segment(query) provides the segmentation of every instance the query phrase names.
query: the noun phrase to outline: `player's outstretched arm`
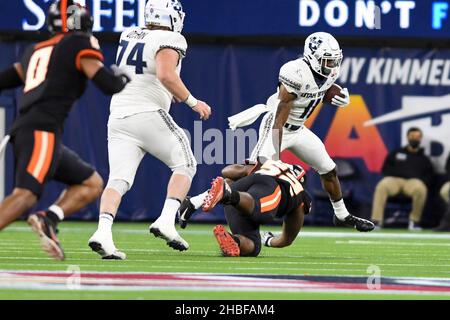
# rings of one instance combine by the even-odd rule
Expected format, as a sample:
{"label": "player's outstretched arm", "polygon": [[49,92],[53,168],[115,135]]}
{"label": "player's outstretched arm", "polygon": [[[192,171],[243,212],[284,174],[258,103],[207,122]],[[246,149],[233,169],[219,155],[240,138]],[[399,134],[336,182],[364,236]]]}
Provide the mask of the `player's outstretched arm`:
{"label": "player's outstretched arm", "polygon": [[211,115],[211,109],[208,104],[193,97],[179,76],[176,71],[180,58],[179,53],[171,48],[166,48],[159,51],[156,56],[156,73],[158,79],[170,93],[174,96],[177,101],[186,103],[190,107],[199,114],[202,120],[207,120]]}
{"label": "player's outstretched arm", "polygon": [[279,97],[278,97],[280,101],[277,109],[276,116],[272,132],[272,137],[274,145],[276,152],[276,160],[280,159],[279,158],[279,154],[281,150],[281,146],[283,133],[283,128],[287,120],[293,105],[293,101],[297,98],[294,94],[289,93],[282,83],[280,86]]}
{"label": "player's outstretched arm", "polygon": [[1,72],[0,73],[0,90],[8,89],[12,89],[20,86],[23,85],[24,81],[24,75],[22,67],[19,63],[15,63],[14,65],[7,69]]}
{"label": "player's outstretched arm", "polygon": [[131,78],[124,72],[119,68],[115,66],[112,66],[112,71],[105,67],[102,62],[97,59],[93,58],[81,58],[81,69],[88,79],[92,80],[97,87],[103,92],[108,95],[112,95],[117,93],[121,91],[125,88],[126,84],[131,81]]}
{"label": "player's outstretched arm", "polygon": [[223,177],[234,182],[249,175],[255,167],[255,165],[250,165],[232,164],[234,165],[229,165],[222,169],[222,173],[221,171]]}
{"label": "player's outstretched arm", "polygon": [[270,233],[265,233],[262,238],[264,245],[270,247],[281,248],[286,247],[290,245],[294,242],[298,235],[303,225],[304,219],[304,211],[303,206],[299,207],[292,213],[287,215],[283,223],[282,229],[282,233],[275,236]]}

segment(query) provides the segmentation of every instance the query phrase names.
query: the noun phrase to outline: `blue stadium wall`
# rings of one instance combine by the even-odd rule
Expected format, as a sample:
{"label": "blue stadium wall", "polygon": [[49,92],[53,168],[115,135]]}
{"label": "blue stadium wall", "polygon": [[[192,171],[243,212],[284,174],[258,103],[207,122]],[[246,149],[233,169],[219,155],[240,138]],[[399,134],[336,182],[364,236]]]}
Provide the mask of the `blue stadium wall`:
{"label": "blue stadium wall", "polygon": [[[431,156],[439,175],[450,149],[450,49],[428,50],[423,49],[353,48],[344,49],[345,58],[344,69],[340,84],[348,87],[352,95],[352,105],[344,110],[325,105],[314,114],[312,128],[325,143],[332,157],[349,159],[356,167],[358,174],[346,187],[353,190],[352,200],[361,215],[368,217],[375,185],[380,178],[381,165],[387,151],[405,144],[404,134],[408,127],[415,125],[424,128],[426,153]],[[268,96],[276,90],[278,72],[282,64],[297,57],[301,51],[300,47],[218,45],[192,45],[183,64],[183,78],[196,96],[208,102],[213,108],[213,118],[202,124],[202,132],[215,128],[224,132],[228,127],[227,117],[255,104],[265,102]],[[108,175],[107,142],[107,127],[109,99],[99,92],[92,84],[74,108],[65,127],[64,142],[96,167],[106,182]],[[165,196],[165,187],[172,172],[157,160],[148,155],[139,169],[133,189],[126,196],[119,212],[119,219],[137,221],[154,219],[159,215]],[[197,116],[184,105],[173,105],[171,113],[177,122],[191,133],[198,162],[198,173],[193,182],[191,194],[196,194],[208,187],[211,179],[219,174],[223,164],[206,164],[200,150],[214,143],[214,135],[199,135]],[[437,175],[433,184],[424,217],[425,224],[433,225],[439,220],[441,205],[437,192],[443,178]],[[19,58],[27,43],[23,42],[2,42],[0,46],[0,68],[4,68]],[[307,223],[329,223],[331,219],[331,206],[326,203],[316,205],[315,214],[308,218]],[[38,207],[43,208],[55,200],[64,186],[52,182],[47,187]],[[98,201],[73,217],[77,219],[94,220],[98,214]],[[103,46],[107,65],[115,62],[116,44],[107,42]],[[223,214],[218,207],[213,213],[197,215],[196,220],[223,220]],[[6,189],[11,191],[13,167],[9,148],[6,167],[7,176]],[[310,170],[308,174],[308,190],[320,190],[319,178]],[[377,125],[365,126],[366,122],[386,114],[392,114],[391,119],[383,120]],[[12,106],[16,97],[14,92],[3,92],[3,97],[12,98]],[[9,126],[14,110],[9,107],[7,121]],[[227,162],[240,162],[245,156],[241,155]],[[284,154],[285,159],[296,161],[291,154]],[[8,100],[3,98],[0,102],[2,106],[8,105]]]}

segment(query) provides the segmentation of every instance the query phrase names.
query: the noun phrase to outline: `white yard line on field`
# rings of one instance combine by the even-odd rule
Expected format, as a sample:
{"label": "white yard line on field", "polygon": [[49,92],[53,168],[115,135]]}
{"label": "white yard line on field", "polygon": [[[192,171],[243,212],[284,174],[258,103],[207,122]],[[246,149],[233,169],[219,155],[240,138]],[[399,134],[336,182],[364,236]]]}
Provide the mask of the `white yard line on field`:
{"label": "white yard line on field", "polygon": [[[357,267],[359,266],[366,267],[370,264],[366,262],[362,263],[358,262],[327,262],[297,261],[289,261],[285,262],[279,261],[263,261],[259,260],[251,261],[240,261],[242,260],[229,261],[223,260],[222,265],[230,264],[239,266],[243,264],[258,265],[264,264],[267,265],[297,265],[300,267],[305,265],[309,265],[348,266],[353,266]],[[382,266],[395,267],[420,267],[427,268],[431,267],[440,268],[446,268],[450,265],[448,263],[442,264],[437,264],[401,263],[377,263],[377,266],[384,267]],[[48,257],[24,257],[2,256],[1,258],[5,260],[46,260],[53,261],[53,259]],[[144,262],[161,263],[165,265],[174,261],[171,259],[133,259],[133,262]],[[217,260],[201,260],[202,263],[208,264],[207,268],[217,262]],[[177,263],[198,263],[198,261],[192,260],[185,260],[177,259]],[[85,261],[92,262],[92,259],[77,258],[76,261]],[[162,267],[160,265],[155,267]],[[282,269],[286,269],[284,266]],[[262,269],[258,267],[257,269]]]}
{"label": "white yard line on field", "polygon": [[[230,266],[226,267],[222,266],[209,266],[202,269],[207,270],[221,270],[219,273],[229,272],[234,273],[240,273],[235,271],[273,271],[271,272],[259,272],[256,274],[263,274],[272,275],[281,271],[294,271],[302,273],[305,272],[309,274],[313,271],[323,271],[335,273],[336,272],[352,272],[356,276],[366,275],[366,268],[357,268],[359,267],[348,269],[338,268],[309,268],[309,267],[302,272],[300,267],[294,268],[264,267],[240,267]],[[10,266],[25,267],[29,266],[36,267],[62,267],[66,268],[69,264],[53,263],[42,264],[30,263],[10,263],[2,263],[2,266]],[[166,269],[185,269],[185,266],[175,265],[154,266],[147,265],[144,269],[161,269],[163,266]],[[83,264],[82,267],[87,268],[96,268],[94,272],[98,272],[99,267],[111,268],[111,264],[106,264],[102,265],[96,264]],[[420,271],[424,274],[429,273],[446,275],[450,274],[450,271],[438,271],[434,270],[433,272]],[[114,264],[113,268],[122,269],[130,269],[130,265],[120,265]],[[354,273],[360,271],[362,272],[358,274]],[[406,266],[402,266],[403,269]],[[87,273],[89,270],[85,270]]]}
{"label": "white yard line on field", "polygon": [[[311,231],[301,231],[298,237],[303,238],[360,238],[403,239],[441,239],[450,240],[450,233],[444,234],[438,234],[418,232],[402,233],[376,231],[369,233],[360,233],[356,231],[348,232],[343,232],[339,231],[333,232]],[[148,229],[139,230],[122,228],[118,228],[114,230],[114,234],[136,234],[149,235]],[[191,230],[183,230],[179,233],[189,235],[212,235],[212,231],[206,230]],[[61,227],[61,233],[77,233],[91,231],[84,228],[69,228]],[[9,227],[6,231],[19,232],[30,232],[30,228],[26,227]]]}
{"label": "white yard line on field", "polygon": [[[320,252],[310,251],[304,251],[304,255],[296,255],[290,254],[278,255],[275,257],[282,259],[286,258],[303,259],[331,258],[340,259],[348,259],[357,260],[362,258],[362,256],[349,256],[340,251],[327,251],[321,250]],[[0,243],[0,253],[20,253],[35,252],[41,250],[40,246],[28,247],[17,246],[17,242],[9,244]],[[127,253],[132,253],[136,255],[150,255],[154,254],[159,255],[177,255],[174,252],[167,249],[153,249],[149,248],[143,249],[127,248],[123,250]],[[423,257],[423,252],[400,253],[396,251],[389,254],[392,255],[399,256],[398,259],[409,260],[416,260],[419,258]],[[196,256],[200,255],[203,257],[210,257],[219,252],[215,247],[210,251],[189,249],[191,250],[188,251]],[[90,248],[80,249],[71,248],[64,251],[69,254],[94,255]],[[433,253],[427,253],[427,257],[439,257],[441,261],[450,261],[445,254],[441,253],[431,254]],[[336,241],[336,244],[343,245],[350,245],[350,243],[346,241]],[[265,251],[258,260],[259,262],[260,260],[270,256],[266,254],[269,252]],[[381,242],[378,244],[386,244]],[[271,254],[277,252],[272,251]],[[388,252],[384,252],[385,256]],[[450,257],[450,250],[448,254]]]}
{"label": "white yard line on field", "polygon": [[337,241],[334,243],[339,244],[344,244],[365,245],[381,245],[408,246],[449,246],[450,248],[450,242],[445,243],[431,242],[403,242],[381,241],[376,241],[354,240],[349,240],[347,241]]}

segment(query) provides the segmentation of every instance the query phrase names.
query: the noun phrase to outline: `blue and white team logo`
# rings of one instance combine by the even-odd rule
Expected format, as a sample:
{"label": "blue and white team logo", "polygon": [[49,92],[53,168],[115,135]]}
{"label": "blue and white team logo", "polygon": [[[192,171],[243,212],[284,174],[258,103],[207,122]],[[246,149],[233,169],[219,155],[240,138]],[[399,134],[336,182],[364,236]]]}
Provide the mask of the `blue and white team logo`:
{"label": "blue and white team logo", "polygon": [[313,53],[318,49],[323,42],[323,40],[319,38],[315,37],[313,37],[310,42],[309,44],[309,48],[312,52]]}
{"label": "blue and white team logo", "polygon": [[179,12],[183,11],[183,8],[181,3],[177,0],[172,0],[172,2],[171,3],[174,10]]}

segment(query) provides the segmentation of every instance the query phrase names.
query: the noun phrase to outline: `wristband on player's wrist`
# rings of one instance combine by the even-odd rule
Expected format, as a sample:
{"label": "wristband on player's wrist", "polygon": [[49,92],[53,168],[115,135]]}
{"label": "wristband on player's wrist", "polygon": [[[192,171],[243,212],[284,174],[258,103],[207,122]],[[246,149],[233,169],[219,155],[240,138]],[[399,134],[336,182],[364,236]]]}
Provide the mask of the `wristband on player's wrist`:
{"label": "wristband on player's wrist", "polygon": [[271,247],[271,242],[274,237],[275,236],[272,236],[268,238],[267,239],[265,243],[266,248],[267,247]]}
{"label": "wristband on player's wrist", "polygon": [[188,105],[190,108],[194,108],[198,103],[198,100],[193,96],[191,95],[193,94],[189,94],[188,98],[183,102]]}

